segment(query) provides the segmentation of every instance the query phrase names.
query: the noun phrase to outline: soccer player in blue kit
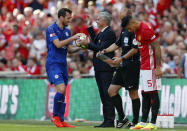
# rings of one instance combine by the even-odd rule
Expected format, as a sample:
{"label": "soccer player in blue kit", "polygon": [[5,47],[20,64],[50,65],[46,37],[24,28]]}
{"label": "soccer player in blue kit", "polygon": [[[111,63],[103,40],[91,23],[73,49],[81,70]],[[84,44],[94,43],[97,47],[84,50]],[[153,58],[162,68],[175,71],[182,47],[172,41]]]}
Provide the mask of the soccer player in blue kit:
{"label": "soccer player in blue kit", "polygon": [[66,26],[71,22],[72,16],[72,11],[66,8],[63,8],[58,11],[58,20],[46,28],[46,39],[48,51],[47,55],[46,64],[46,70],[50,83],[55,85],[57,90],[57,91],[54,98],[53,113],[51,117],[51,121],[58,127],[68,127],[73,128],[74,126],[67,124],[69,123],[64,122],[64,116],[66,104],[65,101],[65,97],[66,87],[68,83],[67,60],[66,62],[67,51],[71,53],[78,51],[80,49],[77,47],[73,47],[71,42],[77,39],[81,36],[81,33],[75,34],[77,35],[72,36],[70,31]]}

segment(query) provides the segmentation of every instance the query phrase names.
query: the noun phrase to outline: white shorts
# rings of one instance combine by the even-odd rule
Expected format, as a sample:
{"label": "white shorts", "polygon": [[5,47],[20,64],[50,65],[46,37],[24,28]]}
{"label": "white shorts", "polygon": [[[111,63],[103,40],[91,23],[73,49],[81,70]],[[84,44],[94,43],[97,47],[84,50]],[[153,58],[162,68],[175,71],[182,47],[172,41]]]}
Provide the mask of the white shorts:
{"label": "white shorts", "polygon": [[161,88],[161,79],[156,79],[155,72],[155,70],[140,70],[140,82],[141,90],[146,91],[144,92],[151,91],[160,90]]}

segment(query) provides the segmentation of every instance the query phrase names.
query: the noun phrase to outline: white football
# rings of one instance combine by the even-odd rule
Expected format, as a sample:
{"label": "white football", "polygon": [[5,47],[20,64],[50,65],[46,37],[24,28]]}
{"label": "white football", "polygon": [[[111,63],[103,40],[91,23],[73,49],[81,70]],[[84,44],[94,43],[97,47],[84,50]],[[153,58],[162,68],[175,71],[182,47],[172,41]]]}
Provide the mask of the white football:
{"label": "white football", "polygon": [[87,36],[84,34],[83,34],[78,38],[81,40],[85,40]]}

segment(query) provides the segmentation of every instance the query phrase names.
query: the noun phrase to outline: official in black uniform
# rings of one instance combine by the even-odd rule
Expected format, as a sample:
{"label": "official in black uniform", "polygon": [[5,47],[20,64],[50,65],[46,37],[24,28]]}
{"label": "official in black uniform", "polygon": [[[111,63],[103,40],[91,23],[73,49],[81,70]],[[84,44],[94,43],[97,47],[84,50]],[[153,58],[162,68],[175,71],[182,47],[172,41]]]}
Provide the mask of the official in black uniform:
{"label": "official in black uniform", "polygon": [[[110,25],[112,18],[111,14],[110,14],[107,12],[100,12],[98,15],[97,20],[97,24],[100,31],[97,35],[93,29],[93,27],[89,27],[88,30],[89,34],[91,38],[92,42],[87,41],[89,40],[84,40],[80,41],[81,44],[86,46],[89,49],[93,51],[94,51],[93,62],[95,72],[95,76],[99,91],[101,100],[103,105],[103,109],[104,121],[101,125],[94,127],[114,127],[115,111],[112,101],[108,94],[108,89],[112,80],[113,75],[114,71],[114,68],[112,68],[107,64],[96,57],[96,53],[104,49],[105,49],[114,43],[115,43],[116,39],[116,37],[115,32],[111,29]],[[111,58],[115,57],[114,56],[114,52],[109,52],[111,53],[106,53],[107,56]]]}
{"label": "official in black uniform", "polygon": [[[118,40],[108,48],[100,52],[104,54],[107,53],[112,52],[120,47],[122,48],[122,53],[121,57],[114,57],[114,61],[113,61],[115,65],[120,65],[121,62],[121,66],[118,67],[115,74],[113,78],[110,86],[108,90],[109,95],[112,99],[114,105],[117,110],[119,119],[117,122],[116,128],[122,128],[124,125],[131,126],[131,122],[130,124],[127,117],[126,119],[124,112],[123,113],[122,101],[121,97],[118,93],[121,88],[125,87],[126,90],[128,90],[132,101],[133,115],[133,119],[132,124],[134,125],[138,123],[139,114],[140,106],[140,100],[138,94],[139,81],[140,65],[140,57],[137,44],[134,33],[128,31],[124,29],[123,28],[120,36]],[[123,26],[123,18],[122,20],[122,28]]]}

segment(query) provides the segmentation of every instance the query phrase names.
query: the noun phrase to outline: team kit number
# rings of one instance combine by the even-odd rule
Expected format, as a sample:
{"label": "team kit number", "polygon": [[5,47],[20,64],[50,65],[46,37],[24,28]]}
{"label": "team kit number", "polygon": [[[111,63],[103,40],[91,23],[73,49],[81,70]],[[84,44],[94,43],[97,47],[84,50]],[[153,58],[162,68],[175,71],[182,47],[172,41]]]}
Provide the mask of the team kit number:
{"label": "team kit number", "polygon": [[152,80],[147,80],[148,87],[152,87]]}

